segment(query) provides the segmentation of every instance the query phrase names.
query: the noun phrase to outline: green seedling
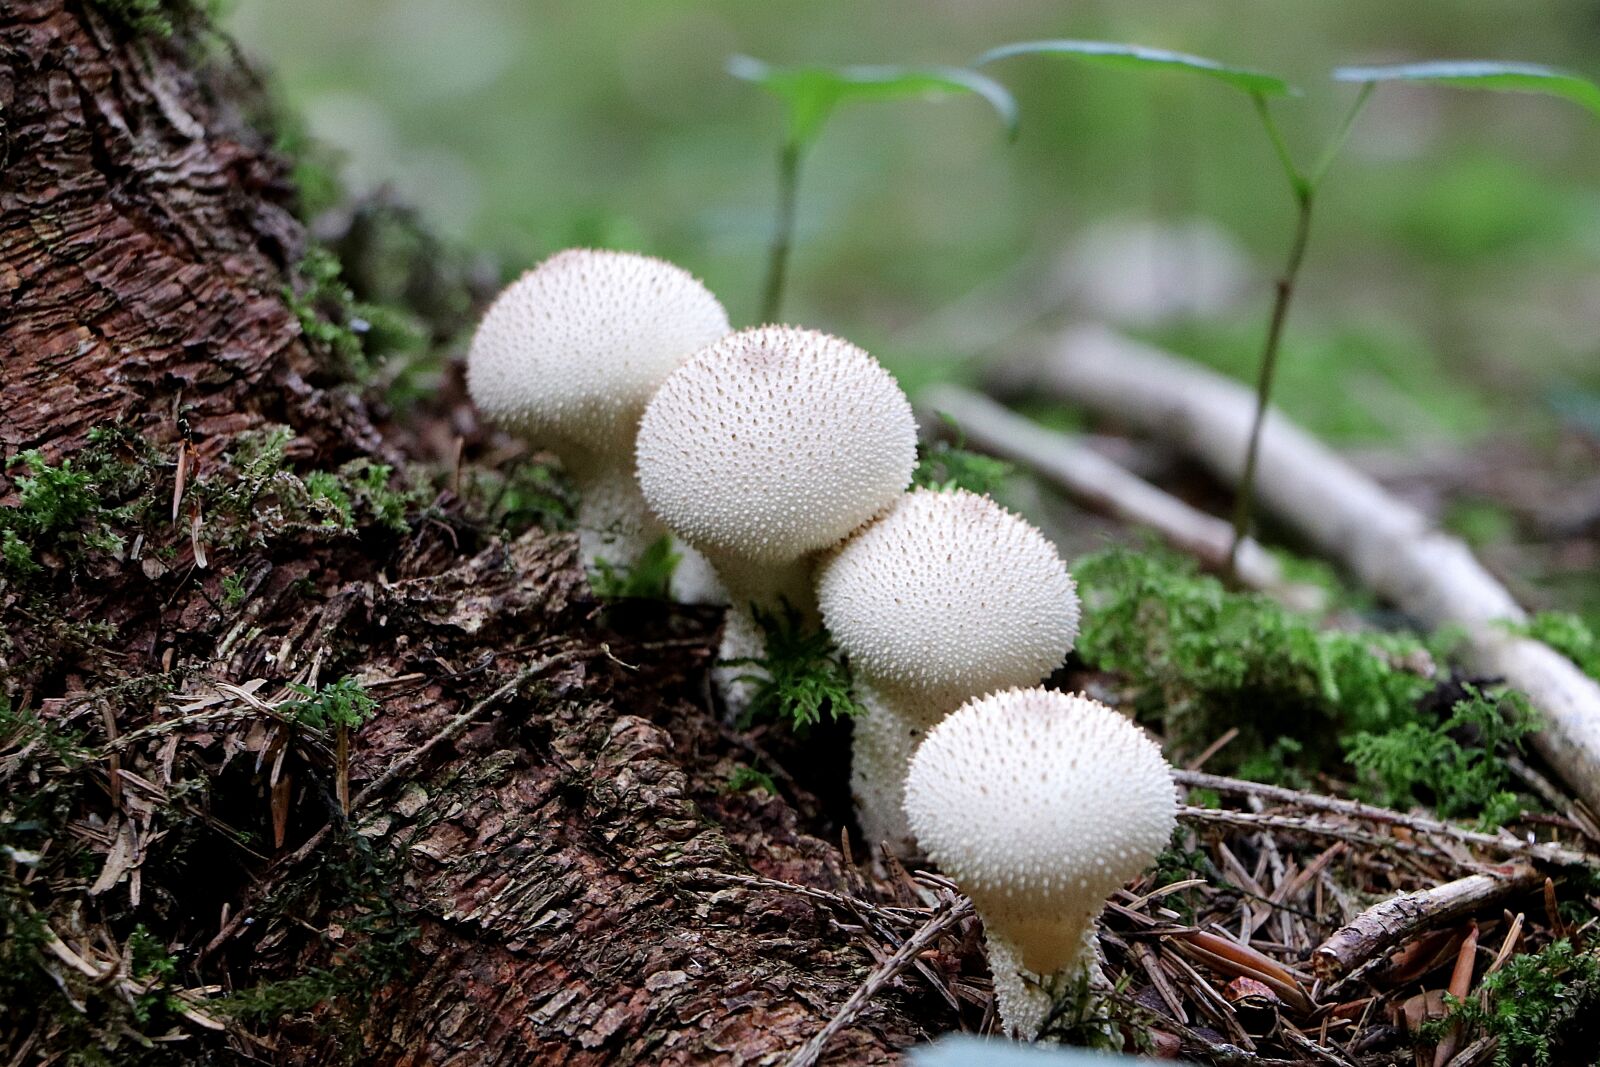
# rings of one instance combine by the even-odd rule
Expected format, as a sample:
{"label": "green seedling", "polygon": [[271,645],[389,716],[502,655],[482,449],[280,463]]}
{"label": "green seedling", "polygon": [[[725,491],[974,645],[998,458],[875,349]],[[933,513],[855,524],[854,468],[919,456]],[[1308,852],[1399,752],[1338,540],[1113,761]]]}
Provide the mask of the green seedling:
{"label": "green seedling", "polygon": [[760,322],[773,323],[779,321],[795,227],[799,174],[804,157],[817,140],[828,119],[841,104],[863,101],[975,94],[990,103],[1012,136],[1016,129],[1016,105],[1006,88],[986,76],[966,68],[934,66],[777,67],[744,55],[731,56],[726,67],[731,75],[755,84],[783,99],[787,110],[787,129],[779,154],[777,212],[761,306]]}
{"label": "green seedling", "polygon": [[1440,61],[1382,67],[1347,67],[1334,71],[1335,80],[1359,85],[1357,96],[1311,168],[1302,167],[1291,152],[1272,112],[1272,100],[1299,94],[1293,86],[1273,75],[1187,54],[1118,43],[1076,40],[1043,40],[1003,45],[980,56],[974,66],[1024,55],[1059,55],[1098,65],[1140,71],[1176,71],[1198,75],[1229,86],[1248,95],[1290,188],[1296,208],[1296,219],[1287,259],[1279,276],[1257,376],[1257,401],[1233,515],[1234,531],[1226,568],[1231,574],[1249,525],[1261,435],[1271,394],[1283,333],[1306,253],[1317,194],[1329,170],[1377,84],[1394,81],[1430,82],[1468,88],[1544,93],[1568,99],[1600,115],[1600,88],[1576,75],[1532,64],[1471,61]]}
{"label": "green seedling", "polygon": [[1227,65],[1202,57],[1136,46],[1093,41],[1049,40],[1007,45],[993,50],[978,59],[978,65],[1013,56],[1044,54],[1062,55],[1092,63],[1124,69],[1148,71],[1175,71],[1199,75],[1229,86],[1248,95],[1260,119],[1291,190],[1296,206],[1296,220],[1287,261],[1275,285],[1275,297],[1257,376],[1257,403],[1234,513],[1234,535],[1226,567],[1232,573],[1239,548],[1247,532],[1260,436],[1271,393],[1283,331],[1308,243],[1316,192],[1372,90],[1365,85],[1313,168],[1305,169],[1294,159],[1272,113],[1271,100],[1298,94],[1298,90],[1274,75]]}

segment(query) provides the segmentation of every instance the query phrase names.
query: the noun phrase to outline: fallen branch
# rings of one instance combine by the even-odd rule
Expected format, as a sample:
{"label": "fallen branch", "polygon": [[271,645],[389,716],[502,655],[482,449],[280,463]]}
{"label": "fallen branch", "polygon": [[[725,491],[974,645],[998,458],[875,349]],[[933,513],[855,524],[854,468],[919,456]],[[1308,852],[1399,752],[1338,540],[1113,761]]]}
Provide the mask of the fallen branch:
{"label": "fallen branch", "polygon": [[817,1062],[829,1041],[839,1032],[849,1027],[877,994],[904,970],[915,962],[922,953],[974,912],[971,900],[964,897],[946,897],[925,924],[903,942],[897,950],[874,969],[825,1026],[786,1062],[786,1067],[810,1067]]}
{"label": "fallen branch", "polygon": [[1319,980],[1335,980],[1427,929],[1461,920],[1511,897],[1536,890],[1543,884],[1543,876],[1530,867],[1521,867],[1504,874],[1476,874],[1425,890],[1397,895],[1373,906],[1328,938],[1314,951],[1313,964]]}
{"label": "fallen branch", "polygon": [[[1275,410],[1266,418],[1255,492],[1264,507],[1296,528],[1323,553],[1345,564],[1362,583],[1431,628],[1458,626],[1466,635],[1466,657],[1474,670],[1501,679],[1526,694],[1547,723],[1532,739],[1542,756],[1591,808],[1600,809],[1600,685],[1547,645],[1512,631],[1527,615],[1501,583],[1486,571],[1462,541],[1437,531],[1421,513],[1395,497]],[[1022,380],[1168,439],[1201,459],[1220,477],[1235,483],[1241,474],[1255,402],[1248,388],[1213,372],[1097,327],[1065,333],[1047,360],[1019,370]]]}
{"label": "fallen branch", "polygon": [[1324,822],[1300,816],[1266,813],[1245,812],[1180,805],[1176,811],[1179,821],[1193,825],[1219,825],[1249,831],[1269,831],[1342,841],[1381,852],[1388,851],[1446,861],[1460,869],[1475,870],[1482,866],[1464,862],[1437,847],[1399,839],[1348,826]]}
{"label": "fallen branch", "polygon": [[[1508,834],[1489,834],[1471,830],[1440,820],[1350,800],[1194,771],[1179,769],[1173,772],[1174,780],[1182,787],[1211,789],[1221,793],[1255,796],[1273,803],[1340,815],[1364,821],[1400,827],[1416,833],[1448,838],[1469,847],[1561,867],[1600,868],[1600,856],[1550,843],[1525,841]],[[1230,813],[1237,815],[1250,815],[1251,820],[1259,821],[1261,817],[1248,813]]]}
{"label": "fallen branch", "polygon": [[[1233,533],[1229,523],[1194,507],[1151,484],[1072,437],[1045,428],[981,394],[955,386],[938,386],[923,393],[923,408],[950,415],[966,439],[984,451],[1027,466],[1091,508],[1136,526],[1151,529],[1174,547],[1194,556],[1213,571],[1225,568]],[[1287,581],[1278,562],[1253,539],[1241,545],[1236,571],[1243,583],[1271,593],[1300,610],[1316,610],[1322,599],[1321,590]]]}

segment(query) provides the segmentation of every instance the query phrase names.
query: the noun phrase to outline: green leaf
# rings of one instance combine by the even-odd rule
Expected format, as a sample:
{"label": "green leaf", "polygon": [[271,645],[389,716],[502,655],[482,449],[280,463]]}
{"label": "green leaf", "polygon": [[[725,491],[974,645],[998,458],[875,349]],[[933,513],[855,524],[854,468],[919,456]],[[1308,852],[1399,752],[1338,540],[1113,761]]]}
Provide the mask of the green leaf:
{"label": "green leaf", "polygon": [[938,66],[914,67],[895,66],[799,67],[777,67],[745,55],[733,55],[727,62],[727,71],[734,76],[758,85],[785,100],[789,111],[789,137],[792,144],[805,145],[814,140],[837,104],[859,100],[886,100],[918,97],[931,98],[961,93],[977,94],[990,104],[1005,125],[1009,136],[1014,136],[1017,128],[1017,107],[1009,91],[993,79],[966,68]]}
{"label": "green leaf", "polygon": [[1210,59],[1183,53],[1135,45],[1085,40],[1054,39],[1014,43],[994,48],[980,56],[974,65],[980,66],[1002,59],[1026,55],[1057,54],[1075,57],[1091,63],[1124,69],[1149,70],[1165,69],[1191,72],[1223,82],[1250,94],[1267,97],[1298,95],[1299,90],[1274,75],[1224,64]]}
{"label": "green leaf", "polygon": [[1345,67],[1334,70],[1333,76],[1337,81],[1372,83],[1398,81],[1429,82],[1465,88],[1537,93],[1563,98],[1582,106],[1600,118],[1600,86],[1578,75],[1537,64],[1487,61],[1431,61],[1376,67]]}

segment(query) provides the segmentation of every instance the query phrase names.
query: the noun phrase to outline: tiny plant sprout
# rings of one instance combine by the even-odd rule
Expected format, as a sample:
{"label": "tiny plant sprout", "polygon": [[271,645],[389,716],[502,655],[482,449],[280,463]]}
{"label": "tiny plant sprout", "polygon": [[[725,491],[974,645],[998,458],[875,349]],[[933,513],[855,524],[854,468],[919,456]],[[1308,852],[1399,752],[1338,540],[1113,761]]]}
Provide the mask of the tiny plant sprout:
{"label": "tiny plant sprout", "polygon": [[1296,226],[1284,272],[1279,278],[1258,374],[1258,402],[1235,506],[1235,529],[1226,567],[1232,571],[1248,526],[1255,466],[1266,408],[1269,401],[1284,326],[1309,238],[1313,204],[1318,186],[1370,93],[1364,87],[1339,131],[1313,170],[1304,172],[1293,159],[1273,117],[1269,100],[1299,92],[1276,76],[1220,63],[1207,58],[1135,45],[1079,40],[1042,40],[1004,45],[981,55],[977,65],[1018,56],[1057,55],[1097,65],[1137,71],[1174,71],[1203,77],[1248,94],[1263,125],[1288,182],[1297,207]]}
{"label": "tiny plant sprout", "polygon": [[[600,559],[617,568],[632,568],[666,532],[644,507],[633,472],[634,442],[639,420],[651,396],[669,374],[696,351],[730,332],[722,304],[694,277],[675,265],[639,254],[572,248],[556,254],[521,276],[496,298],[478,327],[469,350],[467,380],[472,400],[488,419],[559,455],[581,494],[577,518],[583,562],[592,571]],[[682,601],[720,598],[704,563],[686,554],[673,581],[673,593]]]}
{"label": "tiny plant sprout", "polygon": [[902,806],[905,772],[913,751],[929,729],[966,701],[985,692],[1037,683],[1062,663],[1077,636],[1080,610],[1074,583],[1053,545],[1036,528],[988,498],[962,490],[939,492],[921,489],[900,497],[893,510],[853,536],[825,559],[818,572],[817,596],[825,625],[849,660],[864,712],[856,717],[851,779],[860,827],[873,848],[882,842],[902,856],[913,847]]}
{"label": "tiny plant sprout", "polygon": [[799,172],[804,155],[818,137],[828,118],[840,104],[856,101],[975,94],[989,102],[1013,136],[1016,129],[1016,106],[1007,89],[987,76],[965,68],[941,66],[913,67],[872,65],[839,67],[776,67],[748,56],[734,55],[726,65],[731,75],[766,89],[783,100],[787,110],[787,131],[779,154],[777,215],[760,313],[761,322],[774,322],[780,318],[787,267],[795,229]]}
{"label": "tiny plant sprout", "polygon": [[970,896],[984,923],[999,1016],[1008,1033],[1030,1040],[1038,1037],[1057,1000],[1078,995],[1100,981],[1094,922],[1110,894],[1147,867],[1167,844],[1175,824],[1176,796],[1170,769],[1156,744],[1129,719],[1085,696],[1035,688],[1006,690],[968,702],[931,730],[911,761],[904,805],[912,829],[932,860]]}
{"label": "tiny plant sprout", "polygon": [[[721,650],[723,660],[760,659],[765,645],[752,608],[777,615],[786,601],[811,626],[817,619],[811,577],[815,557],[891,506],[909,484],[916,460],[916,427],[909,402],[889,373],[859,347],[819,332],[786,327],[763,327],[732,334],[703,350],[670,375],[645,410],[637,441],[638,474],[645,501],[665,525],[712,562],[732,601]],[[736,681],[748,670],[724,665],[717,677],[732,714],[743,712],[750,690]]]}

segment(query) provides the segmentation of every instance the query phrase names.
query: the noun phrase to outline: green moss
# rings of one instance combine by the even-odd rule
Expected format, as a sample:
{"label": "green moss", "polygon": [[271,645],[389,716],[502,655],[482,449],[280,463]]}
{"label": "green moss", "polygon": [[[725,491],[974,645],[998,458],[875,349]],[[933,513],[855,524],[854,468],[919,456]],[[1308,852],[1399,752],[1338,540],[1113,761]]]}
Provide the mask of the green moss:
{"label": "green moss", "polygon": [[298,286],[284,286],[283,297],[299,321],[302,333],[311,343],[330,353],[335,370],[348,380],[363,383],[373,380],[376,362],[395,353],[421,348],[426,338],[418,325],[399,309],[358,300],[342,277],[343,267],[338,257],[326,247],[314,244],[296,267]]}
{"label": "green moss", "polygon": [[1517,694],[1497,700],[1468,685],[1466,697],[1455,702],[1448,717],[1436,722],[1409,722],[1383,733],[1360,732],[1351,739],[1348,756],[1368,784],[1377,788],[1375,799],[1389,806],[1429,805],[1444,818],[1477,815],[1486,826],[1501,825],[1523,810],[1523,802],[1508,787],[1513,780],[1500,755],[1523,750],[1527,736],[1537,728],[1537,718]]}
{"label": "green moss", "polygon": [[1179,752],[1197,751],[1236,727],[1240,734],[1213,757],[1212,765],[1254,779],[1307,788],[1318,771],[1357,775],[1367,795],[1386,803],[1431,803],[1446,817],[1475,816],[1487,822],[1502,822],[1520,811],[1523,800],[1511,793],[1503,755],[1519,749],[1534,723],[1520,699],[1491,697],[1471,688],[1443,714],[1430,710],[1429,701],[1449,678],[1438,670],[1443,640],[1430,644],[1412,634],[1329,631],[1263,595],[1230,591],[1214,578],[1198,573],[1193,563],[1169,553],[1111,549],[1087,558],[1074,567],[1087,605],[1079,652],[1090,665],[1120,674],[1140,715],[1158,720]]}
{"label": "green moss", "polygon": [[461,492],[467,514],[473,521],[500,530],[506,537],[514,537],[533,527],[555,530],[571,529],[574,518],[574,497],[569,485],[546,464],[530,461],[518,463],[505,472],[473,466],[464,470]]}
{"label": "green moss", "polygon": [[249,1025],[271,1025],[275,1031],[302,1021],[337,1041],[345,1060],[354,1061],[362,1050],[362,1026],[378,993],[410,974],[416,959],[414,941],[420,932],[411,909],[395,900],[392,890],[402,882],[405,866],[400,848],[376,845],[345,827],[295,879],[286,882],[259,908],[260,920],[269,926],[304,931],[308,917],[328,914],[329,909],[344,933],[338,942],[326,939],[313,951],[328,961],[322,964],[297,964],[293,976],[245,987],[207,1005],[209,1009]]}
{"label": "green moss", "polygon": [[291,470],[287,452],[294,435],[287,427],[271,426],[237,435],[225,456],[226,464],[194,483],[193,494],[204,503],[205,525],[202,533],[208,543],[221,548],[235,548],[301,530],[350,534],[375,526],[401,534],[409,529],[412,516],[427,504],[428,494],[422,487],[396,486],[392,467],[360,457],[332,471],[311,471],[299,476]]}
{"label": "green moss", "polygon": [[142,529],[154,506],[152,488],[163,460],[145,441],[123,427],[107,426],[91,430],[85,448],[52,464],[36,449],[13,456],[6,465],[18,498],[17,504],[0,510],[0,563],[5,577],[22,582],[46,570],[45,559],[74,572],[93,556],[119,556],[133,533]]}
{"label": "green moss", "polygon": [[1562,612],[1545,612],[1534,616],[1520,631],[1549,645],[1569,658],[1591,677],[1600,680],[1600,632],[1580,616]]}
{"label": "green moss", "polygon": [[1164,551],[1142,552],[1113,548],[1086,558],[1073,568],[1085,598],[1085,624],[1078,651],[1091,665],[1123,674],[1141,713],[1161,720],[1170,736],[1181,745],[1206,745],[1236,724],[1243,736],[1223,751],[1235,758],[1263,751],[1276,738],[1288,736],[1303,742],[1312,759],[1337,754],[1339,728],[1380,730],[1410,719],[1419,700],[1435,683],[1408,664],[1432,662],[1429,648],[1413,635],[1323,631],[1309,618],[1290,611],[1264,595],[1229,591],[1217,579],[1198,573],[1193,563]]}
{"label": "green moss", "polygon": [[[994,495],[1000,492],[1015,470],[1011,464],[991,456],[966,450],[959,435],[955,442],[940,440],[919,449],[919,461],[913,476],[913,485],[941,492],[963,489],[981,495]],[[950,426],[956,424],[946,416]]]}
{"label": "green moss", "polygon": [[741,765],[737,767],[729,777],[725,788],[725,792],[734,793],[755,789],[759,789],[771,795],[778,795],[776,784],[770,775],[755,768]]}
{"label": "green moss", "polygon": [[290,688],[303,698],[282,704],[280,709],[289,714],[302,726],[321,731],[334,727],[356,729],[366,723],[376,713],[378,705],[357,679],[347,676],[335,682],[327,683],[315,690],[302,684],[291,683]]}
{"label": "green moss", "polygon": [[725,661],[724,666],[747,666],[760,668],[740,677],[755,684],[750,704],[739,721],[742,728],[759,721],[778,721],[802,736],[826,715],[836,718],[858,714],[862,708],[852,695],[849,671],[824,630],[807,628],[799,612],[785,601],[781,611],[770,612],[754,607],[754,616],[765,637],[766,649],[764,657]]}
{"label": "green moss", "polygon": [[180,28],[197,22],[214,23],[226,10],[228,0],[89,0],[93,5],[111,21],[137,34],[170,37]]}
{"label": "green moss", "polygon": [[1487,1005],[1476,996],[1453,1001],[1450,1014],[1435,1031],[1437,1035],[1454,1020],[1461,1020],[1497,1038],[1494,1062],[1497,1067],[1520,1065],[1547,1067],[1554,1062],[1561,1031],[1593,1008],[1600,997],[1600,959],[1591,951],[1581,951],[1568,939],[1558,939],[1537,952],[1514,956],[1504,967],[1483,979],[1479,991],[1486,999]]}
{"label": "green moss", "polygon": [[57,1054],[74,1065],[181,1063],[177,1050],[153,1042],[179,1021],[171,995],[177,965],[162,943],[141,926],[134,926],[123,949],[134,984],[91,980],[61,962],[48,946],[52,939],[84,926],[81,897],[57,887],[77,882],[80,892],[97,873],[101,862],[71,830],[84,790],[93,780],[94,754],[85,749],[82,736],[12,706],[0,696],[0,1004],[16,1008],[38,1024],[41,1041],[34,1051],[41,1062]]}

